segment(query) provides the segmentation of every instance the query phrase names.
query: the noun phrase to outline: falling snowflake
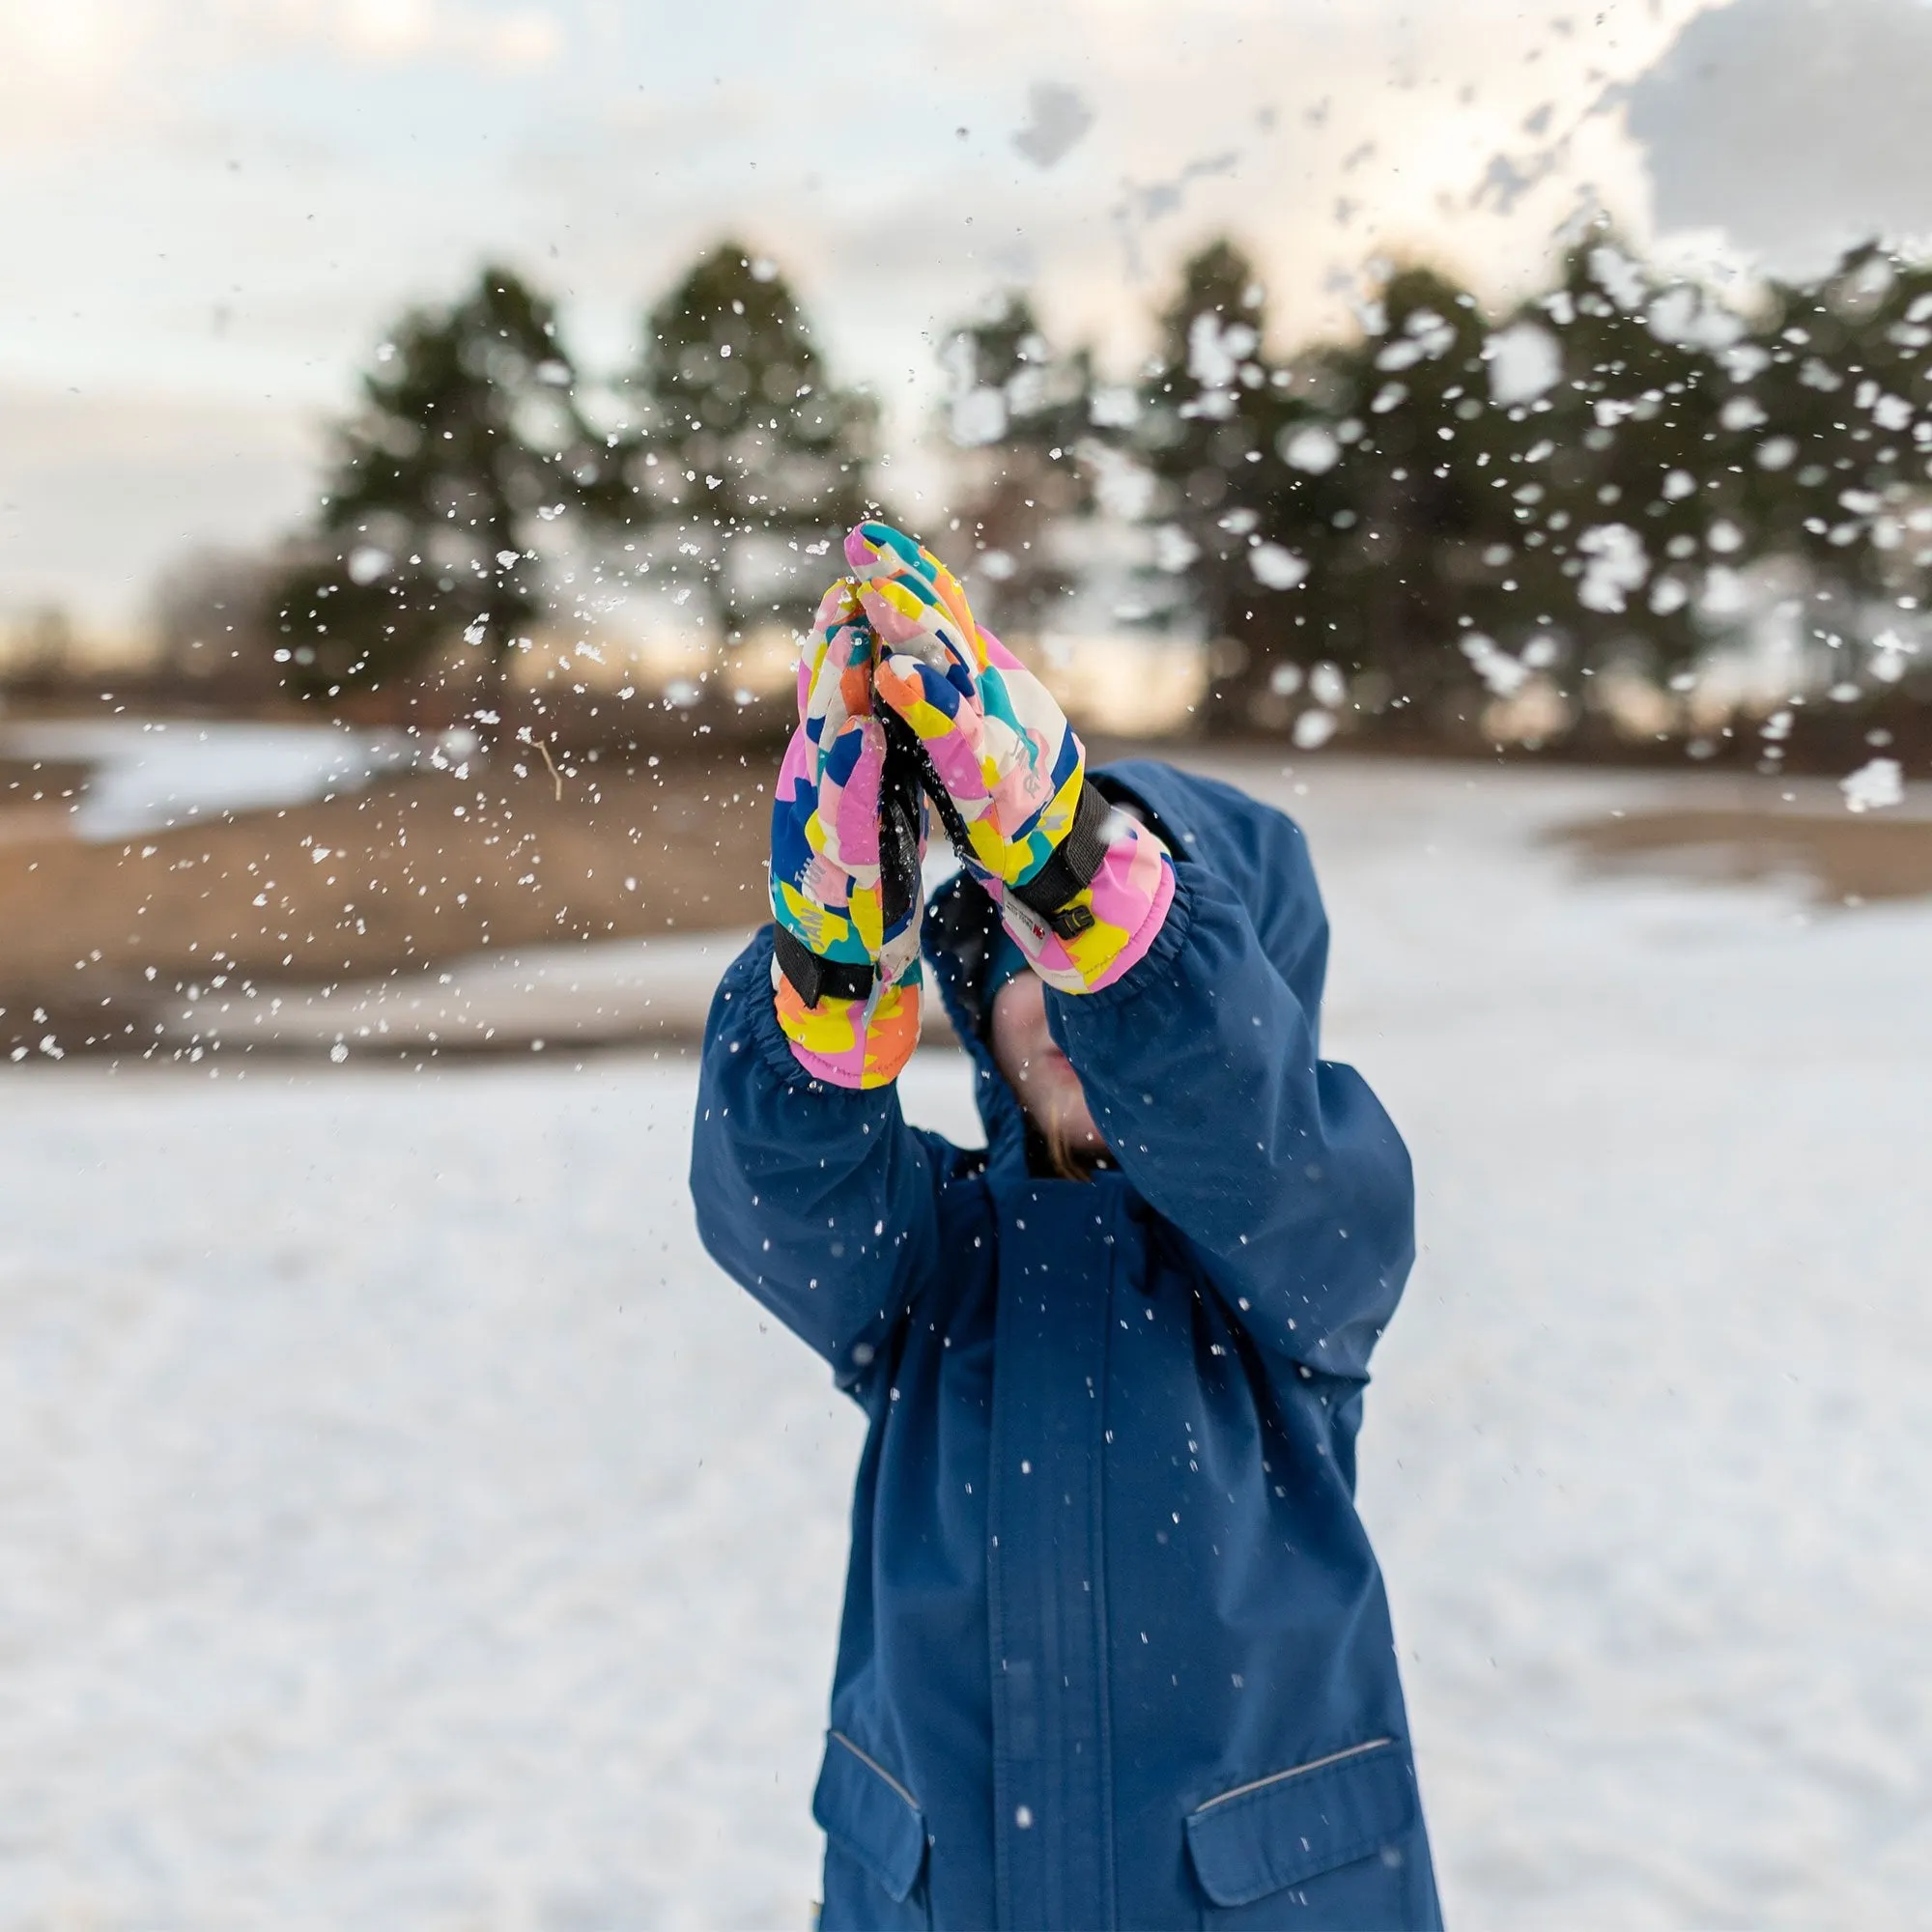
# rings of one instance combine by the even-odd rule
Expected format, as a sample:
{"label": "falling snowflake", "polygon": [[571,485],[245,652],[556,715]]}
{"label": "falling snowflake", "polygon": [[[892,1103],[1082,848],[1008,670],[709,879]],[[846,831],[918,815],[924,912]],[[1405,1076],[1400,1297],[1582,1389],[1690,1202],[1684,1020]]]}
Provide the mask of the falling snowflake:
{"label": "falling snowflake", "polygon": [[1880,682],[1889,684],[1899,682],[1905,675],[1907,658],[1917,653],[1917,645],[1894,630],[1889,629],[1878,634],[1872,640],[1871,674]]}
{"label": "falling snowflake", "polygon": [[1530,671],[1521,661],[1503,650],[1488,636],[1473,632],[1461,639],[1459,647],[1494,696],[1505,698],[1515,696],[1528,680]]}
{"label": "falling snowflake", "polygon": [[1184,531],[1175,525],[1157,526],[1153,533],[1155,566],[1164,573],[1178,574],[1186,570],[1200,553],[1198,547]]}
{"label": "falling snowflake", "polygon": [[1856,813],[1896,806],[1903,801],[1903,773],[1900,761],[1894,758],[1876,757],[1839,781],[1849,810]]}
{"label": "falling snowflake", "polygon": [[1193,317],[1188,335],[1188,372],[1207,389],[1226,388],[1235,383],[1240,361],[1258,346],[1257,332],[1245,323],[1233,323],[1224,328],[1213,312],[1204,312]]}
{"label": "falling snowflake", "polygon": [[1309,573],[1309,565],[1305,560],[1284,547],[1273,543],[1261,543],[1250,551],[1250,563],[1255,577],[1266,587],[1277,590],[1291,589],[1303,581]]}
{"label": "falling snowflake", "polygon": [[1588,559],[1578,590],[1578,601],[1587,609],[1607,612],[1619,612],[1625,610],[1627,595],[1640,587],[1648,577],[1649,563],[1641,537],[1628,525],[1612,524],[1584,530],[1578,540],[1577,549]]}
{"label": "falling snowflake", "polygon": [[1491,336],[1483,348],[1492,400],[1502,407],[1534,401],[1555,385],[1563,371],[1562,348],[1553,333],[1531,322],[1520,322]]}
{"label": "falling snowflake", "polygon": [[1321,474],[1333,468],[1340,458],[1341,446],[1335,435],[1327,428],[1318,425],[1307,425],[1283,431],[1277,444],[1282,460],[1293,468],[1310,474]]}
{"label": "falling snowflake", "polygon": [[1140,415],[1140,402],[1133,389],[1126,385],[1095,387],[1090,401],[1089,412],[1091,421],[1098,427],[1131,428]]}

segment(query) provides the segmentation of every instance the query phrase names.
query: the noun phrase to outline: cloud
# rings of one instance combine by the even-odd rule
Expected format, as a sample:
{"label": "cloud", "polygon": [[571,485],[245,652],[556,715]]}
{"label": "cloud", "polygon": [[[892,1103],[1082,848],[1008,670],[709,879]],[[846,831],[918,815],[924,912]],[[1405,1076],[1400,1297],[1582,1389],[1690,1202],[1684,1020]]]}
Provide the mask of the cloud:
{"label": "cloud", "polygon": [[[548,65],[562,51],[563,34],[555,18],[542,10],[495,11],[430,0],[342,0],[330,25],[334,42],[355,56],[384,64],[444,58],[511,70]],[[306,19],[290,22],[298,32],[309,30]]]}
{"label": "cloud", "polygon": [[345,0],[338,16],[337,30],[342,42],[352,52],[374,60],[393,60],[419,57],[434,43],[437,12],[432,0]]}
{"label": "cloud", "polygon": [[[0,61],[1,309],[10,321],[2,380],[61,394],[67,387],[327,413],[343,408],[375,335],[405,303],[446,299],[485,258],[510,260],[558,295],[572,339],[597,367],[632,354],[640,311],[709,240],[729,231],[784,263],[840,376],[873,382],[887,409],[899,476],[939,399],[932,342],[998,285],[1028,279],[1056,338],[1093,338],[1108,367],[1122,371],[1147,354],[1150,308],[1186,251],[1223,231],[1251,247],[1285,340],[1347,323],[1360,266],[1371,252],[1435,258],[1492,291],[1546,269],[1554,229],[1583,194],[1641,211],[1643,176],[1619,116],[1588,112],[1605,85],[1651,68],[1698,0],[1614,7],[1599,26],[1524,16],[1519,0],[1418,8],[1411,0],[941,0],[904,15],[895,59],[922,76],[919,112],[894,121],[825,107],[851,99],[853,49],[877,40],[866,0],[730,0],[709,11],[627,7],[614,0],[20,0],[46,25],[29,61]],[[158,542],[140,491],[93,512],[44,441],[45,491],[20,449],[0,457],[46,542],[0,541],[0,603],[68,584],[86,603]],[[193,488],[242,522],[285,486],[229,490],[219,467]],[[153,440],[149,473],[196,462],[186,415],[179,438]],[[1515,171],[1479,197],[1492,156]],[[1016,115],[1015,71],[1040,78]]]}
{"label": "cloud", "polygon": [[[570,48],[565,24],[554,7],[477,4],[477,0],[0,0],[0,156],[86,153],[135,139],[176,137],[245,75],[257,82],[270,70],[298,71],[312,93],[353,93],[376,70],[408,70],[438,83],[465,73],[520,78],[559,66]],[[268,90],[252,89],[258,111]]]}
{"label": "cloud", "polygon": [[313,497],[320,441],[296,411],[0,387],[0,611],[16,611],[43,603],[67,605],[87,624],[126,624],[142,610],[156,573],[188,550],[263,542],[289,525]]}
{"label": "cloud", "polygon": [[1850,243],[1879,233],[1896,237],[1932,234],[1932,172],[1923,163],[1928,80],[1932,75],[1932,9],[1915,0],[1739,0],[1692,18],[1662,59],[1625,96],[1626,124],[1645,154],[1660,231],[1715,230],[1777,272],[1804,273],[1822,268]]}

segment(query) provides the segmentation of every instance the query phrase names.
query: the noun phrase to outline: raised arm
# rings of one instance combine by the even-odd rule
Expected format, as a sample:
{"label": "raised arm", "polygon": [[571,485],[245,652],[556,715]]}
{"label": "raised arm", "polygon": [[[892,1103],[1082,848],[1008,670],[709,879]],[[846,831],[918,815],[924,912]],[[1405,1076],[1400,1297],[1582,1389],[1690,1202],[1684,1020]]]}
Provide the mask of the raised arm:
{"label": "raised arm", "polygon": [[[866,523],[847,541],[857,598],[877,636],[876,695],[917,739],[928,788],[966,867],[997,904],[1006,931],[1045,984],[1051,1029],[1077,1070],[1103,1135],[1146,1200],[1186,1235],[1234,1311],[1261,1341],[1313,1370],[1360,1378],[1412,1259],[1412,1199],[1406,1152],[1384,1113],[1353,1070],[1319,1061],[1316,1032],[1326,927],[1300,833],[1288,819],[1227,788],[1152,766],[1117,768],[1120,784],[1088,776],[1080,741],[1047,690],[973,618],[962,588],[933,554],[888,526]],[[1152,813],[1109,810],[1109,791],[1122,789]]]}
{"label": "raised arm", "polygon": [[1049,1027],[1080,1076],[1096,1122],[1128,1178],[1152,1208],[1185,1235],[1209,1279],[1250,1333],[1265,1346],[1318,1372],[1363,1378],[1372,1348],[1395,1307],[1413,1257],[1413,1189],[1408,1155],[1391,1121],[1354,1069],[1320,1059],[1316,1029],[1326,927],[1301,834],[1287,820],[1222,788],[1167,775],[1175,796],[1155,806],[1182,821],[1169,827],[1182,851],[1174,904],[1149,953],[1114,985],[1078,996],[1047,992]]}
{"label": "raised arm", "polygon": [[819,1081],[805,1070],[780,1025],[772,996],[773,933],[766,927],[727,971],[713,1002],[707,1025],[694,1133],[691,1184],[700,1236],[717,1263],[831,1364],[843,1386],[862,1381],[914,1296],[935,1277],[939,1182],[953,1153],[945,1142],[907,1126],[894,1087],[847,1088]]}
{"label": "raised arm", "polygon": [[774,919],[724,975],[708,1017],[692,1159],[692,1188],[701,1237],[716,1260],[828,1361],[856,1393],[912,1297],[933,1274],[939,1177],[954,1151],[906,1127],[894,1085],[920,1034],[923,814],[913,770],[892,756],[874,704],[875,639],[853,579],[839,578],[824,595],[798,668],[799,718],[774,784],[770,894]]}

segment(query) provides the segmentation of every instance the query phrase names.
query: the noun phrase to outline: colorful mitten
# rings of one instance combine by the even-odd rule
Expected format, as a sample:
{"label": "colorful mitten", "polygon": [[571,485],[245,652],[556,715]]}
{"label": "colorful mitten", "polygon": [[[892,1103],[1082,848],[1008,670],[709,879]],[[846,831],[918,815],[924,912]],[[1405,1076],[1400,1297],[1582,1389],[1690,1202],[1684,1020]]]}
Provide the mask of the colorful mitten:
{"label": "colorful mitten", "polygon": [[814,621],[813,643],[799,668],[799,724],[786,750],[775,789],[770,886],[775,928],[774,994],[778,1019],[800,1064],[821,1080],[847,1088],[874,1088],[895,1079],[918,1041],[921,1016],[920,922],[923,816],[916,768],[889,755],[885,729],[873,711],[874,639],[851,581],[842,579],[827,593]]}
{"label": "colorful mitten", "polygon": [[1085,781],[1084,749],[1045,688],[989,633],[976,625],[962,588],[936,557],[890,526],[866,522],[850,532],[844,548],[861,602],[879,641],[874,683],[880,699],[915,733],[936,781],[935,800],[964,861],[999,904],[1007,929],[1044,981],[1066,994],[1094,991],[1121,978],[1145,954],[1163,923],[1175,888],[1173,862],[1159,837],[1111,808]]}

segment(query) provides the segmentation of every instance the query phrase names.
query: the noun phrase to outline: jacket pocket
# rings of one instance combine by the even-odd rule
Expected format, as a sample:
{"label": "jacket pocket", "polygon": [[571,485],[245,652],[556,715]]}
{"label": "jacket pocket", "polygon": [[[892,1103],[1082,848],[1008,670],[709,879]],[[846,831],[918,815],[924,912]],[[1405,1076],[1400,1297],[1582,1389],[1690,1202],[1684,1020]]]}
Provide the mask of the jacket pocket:
{"label": "jacket pocket", "polygon": [[1219,1907],[1239,1907],[1382,1851],[1412,1829],[1418,1814],[1412,1773],[1401,1742],[1385,1736],[1236,1787],[1207,1802],[1185,1817],[1185,1833],[1196,1878],[1208,1899]]}
{"label": "jacket pocket", "polygon": [[834,1729],[827,1734],[826,1752],[812,1801],[812,1815],[834,1848],[862,1869],[896,1904],[906,1904],[919,1881],[926,1854],[926,1823],[914,1796],[892,1774],[843,1733]]}

